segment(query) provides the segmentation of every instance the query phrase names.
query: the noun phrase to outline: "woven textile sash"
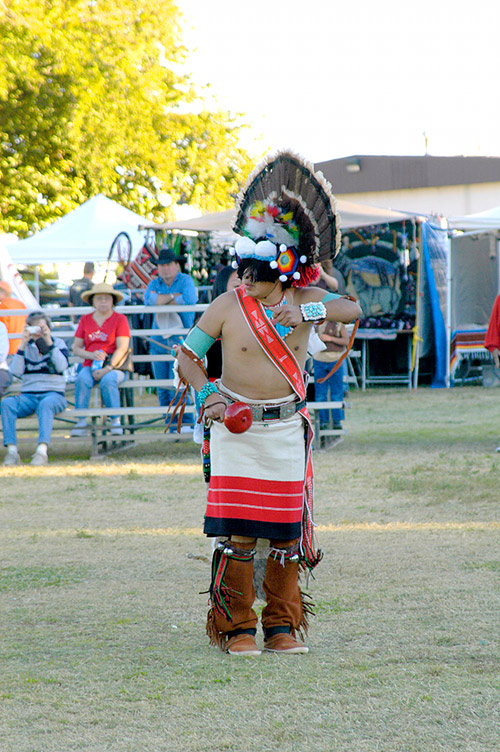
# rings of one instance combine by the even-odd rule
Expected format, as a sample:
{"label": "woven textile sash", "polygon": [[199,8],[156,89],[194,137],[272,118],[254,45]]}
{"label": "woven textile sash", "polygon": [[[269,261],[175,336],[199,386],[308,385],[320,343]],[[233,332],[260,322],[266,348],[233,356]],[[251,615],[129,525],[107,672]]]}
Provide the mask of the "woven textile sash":
{"label": "woven textile sash", "polygon": [[[235,291],[241,311],[257,341],[265,353],[284,377],[301,400],[306,399],[306,389],[304,379],[299,364],[293,354],[267,317],[260,303],[255,299],[247,295],[244,287],[240,286]],[[299,411],[304,418],[308,427],[306,434],[306,468],[304,486],[302,523],[302,533],[300,543],[301,558],[307,568],[312,570],[322,558],[322,554],[315,541],[313,515],[313,480],[312,449],[313,431],[307,405]]]}

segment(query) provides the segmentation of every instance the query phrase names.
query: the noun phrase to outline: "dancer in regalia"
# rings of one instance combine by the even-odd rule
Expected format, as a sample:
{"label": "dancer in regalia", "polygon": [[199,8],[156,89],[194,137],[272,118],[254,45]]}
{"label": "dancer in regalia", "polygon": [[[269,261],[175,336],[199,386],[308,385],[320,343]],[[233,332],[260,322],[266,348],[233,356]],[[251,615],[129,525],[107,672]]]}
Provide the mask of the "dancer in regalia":
{"label": "dancer in regalia", "polygon": [[[304,640],[311,608],[299,588],[299,572],[313,569],[322,557],[313,532],[311,439],[312,429],[306,405],[306,386],[303,374],[311,325],[327,320],[348,323],[362,314],[356,302],[310,285],[317,275],[316,262],[336,256],[340,223],[329,184],[312,166],[291,152],[281,152],[265,160],[250,177],[238,201],[235,231],[241,235],[234,247],[234,264],[242,284],[213,301],[177,352],[180,375],[197,390],[205,421],[210,424],[210,477],[204,532],[218,540],[213,557],[207,632],[212,643],[234,656],[259,655],[256,639],[257,616],[254,610],[253,561],[258,538],[269,542],[263,586],[266,602],[262,615],[265,651],[287,654],[308,652]],[[237,401],[249,406],[253,417],[250,428],[242,433],[231,433],[224,421],[226,408]],[[223,369],[220,381],[215,384],[207,379],[202,366],[205,353],[217,338],[222,339]]]}

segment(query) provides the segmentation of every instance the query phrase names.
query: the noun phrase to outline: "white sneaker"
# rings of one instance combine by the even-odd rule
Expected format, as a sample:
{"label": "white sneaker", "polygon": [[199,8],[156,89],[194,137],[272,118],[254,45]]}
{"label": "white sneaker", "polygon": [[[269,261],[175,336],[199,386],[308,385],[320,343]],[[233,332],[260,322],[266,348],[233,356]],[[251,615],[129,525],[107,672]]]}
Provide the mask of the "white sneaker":
{"label": "white sneaker", "polygon": [[83,437],[87,435],[87,424],[85,419],[81,420],[78,420],[74,428],[71,432],[71,437]]}
{"label": "white sneaker", "polygon": [[74,428],[71,432],[71,437],[83,437],[87,436],[87,427],[83,427],[81,428]]}
{"label": "white sneaker", "polygon": [[17,449],[15,452],[9,451],[6,455],[4,459],[3,466],[12,466],[19,465],[21,460],[19,453],[18,454]]}
{"label": "white sneaker", "polygon": [[114,435],[122,435],[123,433],[123,428],[121,424],[120,418],[114,418],[110,420],[111,426],[110,434]]}
{"label": "white sneaker", "polygon": [[36,451],[33,455],[31,460],[30,465],[37,466],[42,466],[48,464],[48,455],[44,452]]}

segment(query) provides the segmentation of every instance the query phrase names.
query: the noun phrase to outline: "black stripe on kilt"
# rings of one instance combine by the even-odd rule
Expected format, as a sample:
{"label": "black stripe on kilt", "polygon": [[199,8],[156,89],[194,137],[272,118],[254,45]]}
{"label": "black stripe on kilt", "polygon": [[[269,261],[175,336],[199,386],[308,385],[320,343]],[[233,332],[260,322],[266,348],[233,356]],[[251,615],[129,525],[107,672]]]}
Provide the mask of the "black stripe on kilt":
{"label": "black stripe on kilt", "polygon": [[301,523],[278,523],[274,522],[270,523],[261,521],[222,518],[205,517],[204,529],[204,533],[211,537],[237,535],[274,540],[292,540],[301,537]]}

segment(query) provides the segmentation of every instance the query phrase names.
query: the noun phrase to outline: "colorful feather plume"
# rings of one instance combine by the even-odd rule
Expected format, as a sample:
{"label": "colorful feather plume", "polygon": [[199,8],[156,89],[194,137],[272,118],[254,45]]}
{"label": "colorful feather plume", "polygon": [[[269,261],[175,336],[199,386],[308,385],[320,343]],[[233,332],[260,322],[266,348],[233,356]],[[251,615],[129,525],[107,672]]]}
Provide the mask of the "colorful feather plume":
{"label": "colorful feather plume", "polygon": [[331,187],[321,172],[315,172],[313,165],[289,150],[283,150],[265,158],[250,175],[238,199],[236,220],[233,228],[236,233],[252,238],[256,242],[265,240],[295,248],[301,264],[308,266],[319,261],[333,258],[337,253],[340,242],[340,223]]}

